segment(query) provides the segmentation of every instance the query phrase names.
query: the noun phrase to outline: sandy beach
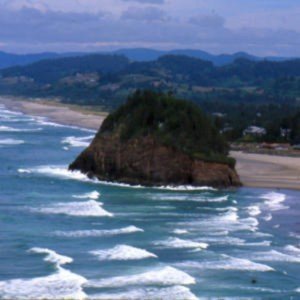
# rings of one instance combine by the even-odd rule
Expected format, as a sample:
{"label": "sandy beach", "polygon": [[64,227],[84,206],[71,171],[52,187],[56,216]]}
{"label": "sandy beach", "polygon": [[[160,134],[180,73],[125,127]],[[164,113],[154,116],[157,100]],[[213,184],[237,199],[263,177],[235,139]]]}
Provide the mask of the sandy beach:
{"label": "sandy beach", "polygon": [[293,157],[246,153],[242,152],[233,152],[231,154],[237,161],[236,169],[242,181],[245,186],[254,187],[277,188],[295,189],[300,190],[300,157]]}
{"label": "sandy beach", "polygon": [[93,111],[87,108],[74,105],[69,105],[63,104],[49,100],[43,100],[45,99],[31,101],[26,99],[0,96],[0,104],[4,105],[8,109],[24,113],[29,115],[36,116],[45,117],[49,119],[50,121],[59,123],[65,125],[69,125],[82,127],[97,130],[100,126],[107,115],[106,112]]}
{"label": "sandy beach", "polygon": [[[237,160],[237,164],[236,169],[244,185],[250,187],[280,188],[295,189],[300,190],[300,157],[293,157],[246,153],[237,151],[233,151],[229,154]],[[90,109],[73,105],[67,105],[47,100],[31,101],[29,100],[0,96],[0,103],[9,109],[22,112],[31,115],[45,117],[51,121],[66,125],[78,126],[97,130],[100,126],[107,115],[107,112],[93,111]]]}

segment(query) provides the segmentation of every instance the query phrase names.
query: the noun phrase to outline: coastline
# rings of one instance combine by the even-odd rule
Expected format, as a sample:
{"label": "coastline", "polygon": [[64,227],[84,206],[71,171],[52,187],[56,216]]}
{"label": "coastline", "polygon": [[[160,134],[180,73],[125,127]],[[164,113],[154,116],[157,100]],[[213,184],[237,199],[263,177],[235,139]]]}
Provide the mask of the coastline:
{"label": "coastline", "polygon": [[4,105],[8,109],[15,111],[24,113],[32,116],[45,117],[50,121],[58,123],[64,125],[68,125],[81,127],[89,129],[98,130],[100,126],[106,117],[108,113],[95,110],[92,110],[92,108],[85,107],[81,107],[77,105],[73,105],[63,104],[55,100],[39,99],[22,98],[9,96],[0,96],[0,104]]}
{"label": "coastline", "polygon": [[244,186],[248,187],[269,188],[285,189],[300,190],[300,157],[292,157],[263,154],[257,154],[233,151],[229,154],[237,160],[236,169]]}
{"label": "coastline", "polygon": [[[274,156],[275,155],[246,153],[238,151],[233,151],[229,154],[237,160],[236,169],[240,177],[244,187],[271,188],[300,190],[300,157]],[[107,112],[94,111],[90,108],[64,104],[56,101],[44,99],[35,100],[23,98],[0,96],[0,103],[8,109],[21,112],[33,116],[46,117],[50,121],[65,125],[77,126],[89,129],[98,130],[103,121],[107,115]]]}

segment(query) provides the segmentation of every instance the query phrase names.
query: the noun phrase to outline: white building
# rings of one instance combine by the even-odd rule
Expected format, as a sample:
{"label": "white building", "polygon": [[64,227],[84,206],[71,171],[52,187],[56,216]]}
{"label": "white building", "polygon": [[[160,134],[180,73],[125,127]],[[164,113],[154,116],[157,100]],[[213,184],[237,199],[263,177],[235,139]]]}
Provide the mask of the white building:
{"label": "white building", "polygon": [[265,128],[256,126],[250,126],[244,130],[243,133],[244,137],[246,135],[258,136],[261,136],[266,135],[267,132]]}

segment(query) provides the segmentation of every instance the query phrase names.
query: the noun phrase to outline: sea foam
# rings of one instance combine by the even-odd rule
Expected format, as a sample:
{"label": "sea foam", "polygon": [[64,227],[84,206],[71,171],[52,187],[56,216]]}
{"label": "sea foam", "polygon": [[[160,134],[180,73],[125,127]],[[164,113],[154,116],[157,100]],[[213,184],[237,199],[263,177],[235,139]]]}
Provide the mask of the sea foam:
{"label": "sea foam", "polygon": [[192,277],[186,273],[175,268],[168,266],[162,268],[151,270],[144,273],[133,275],[122,276],[102,279],[98,280],[92,280],[87,283],[87,287],[100,288],[105,288],[122,287],[132,285],[157,285],[161,286],[178,285],[188,285],[195,284],[196,280]]}
{"label": "sea foam", "polygon": [[135,226],[130,226],[118,229],[104,230],[87,230],[67,231],[57,231],[53,233],[57,236],[74,238],[93,237],[113,236],[118,235],[131,234],[133,233],[144,232],[144,230]]}
{"label": "sea foam", "polygon": [[[97,180],[96,178],[90,178],[86,175],[78,171],[71,171],[65,166],[53,166],[41,166],[33,168],[26,169],[28,173],[35,173],[51,177],[63,179],[69,179],[76,180],[84,182],[88,182],[110,186],[114,186],[126,188],[141,189],[148,189],[150,188],[145,186],[139,185],[132,185],[123,183],[104,181]],[[214,190],[213,188],[207,187],[182,186],[181,186],[160,186],[156,187],[151,187],[152,190],[158,189],[163,190],[186,191]]]}
{"label": "sea foam", "polygon": [[227,255],[222,255],[221,259],[213,261],[205,261],[201,262],[195,261],[188,261],[180,263],[174,264],[177,266],[187,268],[203,269],[214,270],[227,270],[250,271],[256,271],[261,272],[274,271],[274,269],[267,265],[254,262],[248,259],[231,257]]}
{"label": "sea foam", "polygon": [[18,145],[26,143],[22,140],[13,139],[7,138],[9,139],[0,139],[0,145],[6,145],[4,146],[13,145]]}
{"label": "sea foam", "polygon": [[41,213],[52,214],[64,214],[72,216],[85,217],[111,217],[114,215],[113,214],[105,210],[101,207],[101,203],[94,200],[88,200],[90,201],[80,202],[58,203],[48,207],[37,208],[35,209],[31,209],[32,211],[36,211]]}
{"label": "sea foam", "polygon": [[[300,263],[300,257],[294,253],[290,254],[286,254],[275,250],[269,250],[271,251],[261,252],[257,252],[252,254],[251,257],[255,260],[259,261],[276,262],[283,262]],[[285,249],[288,250],[290,249]]]}
{"label": "sea foam", "polygon": [[100,195],[101,194],[97,191],[94,191],[92,192],[79,195],[73,195],[73,198],[84,199],[91,199],[95,200],[99,199]]}
{"label": "sea foam", "polygon": [[94,255],[100,260],[139,260],[149,258],[156,258],[158,257],[154,254],[143,249],[138,248],[126,245],[119,245],[115,247],[110,249],[100,250],[91,251],[90,253]]}
{"label": "sea foam", "polygon": [[184,239],[174,238],[171,237],[163,241],[154,242],[154,243],[156,246],[160,246],[164,248],[187,249],[205,249],[209,246],[208,245],[207,243],[197,242],[190,240],[182,240]]}
{"label": "sea foam", "polygon": [[62,140],[62,144],[67,144],[71,146],[72,147],[87,147],[89,146],[91,141],[94,137],[94,135],[90,135],[92,136],[80,137],[75,137],[73,136],[67,137]]}
{"label": "sea foam", "polygon": [[269,192],[271,193],[267,193],[261,196],[262,197],[260,198],[265,200],[265,204],[271,211],[275,211],[285,209],[289,208],[288,207],[283,205],[282,203],[286,200],[286,195],[281,193],[273,192]]}
{"label": "sea foam", "polygon": [[33,248],[28,251],[34,253],[46,254],[45,261],[53,263],[57,271],[52,275],[30,279],[16,279],[5,281],[0,281],[0,295],[1,299],[35,299],[39,300],[46,299],[52,299],[56,300],[65,299],[86,299],[87,295],[83,291],[82,287],[87,281],[87,279],[81,276],[63,268],[60,266],[68,263],[72,263],[73,259],[69,257],[61,255],[52,250],[45,248]]}
{"label": "sea foam", "polygon": [[44,261],[46,261],[52,263],[53,263],[58,266],[71,263],[73,262],[73,259],[70,257],[61,255],[50,249],[44,248],[34,247],[29,250],[29,252],[41,254],[46,254]]}
{"label": "sea foam", "polygon": [[41,128],[25,129],[16,128],[12,127],[4,126],[0,126],[0,132],[35,132],[40,131],[43,129]]}
{"label": "sea foam", "polygon": [[94,133],[98,132],[96,130],[84,128],[76,126],[70,125],[65,125],[49,121],[46,117],[35,117],[35,122],[43,126],[57,127],[60,128],[68,128],[77,129],[81,131],[93,133]]}
{"label": "sea foam", "polygon": [[202,195],[182,194],[184,195],[176,194],[167,194],[164,193],[160,194],[149,194],[149,196],[152,200],[161,201],[181,201],[185,202],[189,201],[196,202],[227,202],[229,196],[215,197],[206,197]]}

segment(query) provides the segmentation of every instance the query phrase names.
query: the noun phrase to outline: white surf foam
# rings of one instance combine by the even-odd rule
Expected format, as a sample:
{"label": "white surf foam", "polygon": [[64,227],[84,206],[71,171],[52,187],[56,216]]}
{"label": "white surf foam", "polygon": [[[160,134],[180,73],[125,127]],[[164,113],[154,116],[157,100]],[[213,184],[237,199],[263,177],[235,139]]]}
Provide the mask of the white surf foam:
{"label": "white surf foam", "polygon": [[163,268],[151,270],[144,273],[134,275],[130,275],[108,278],[97,280],[90,280],[86,285],[90,287],[98,288],[121,287],[132,285],[157,285],[161,286],[176,285],[188,285],[195,284],[196,280],[192,277],[186,273],[175,268],[168,266]]}
{"label": "white surf foam", "polygon": [[26,143],[22,140],[13,139],[7,138],[9,139],[0,139],[0,145],[18,145]]}
{"label": "white surf foam", "polygon": [[[84,174],[78,171],[71,171],[65,166],[54,166],[48,165],[50,166],[41,166],[29,169],[26,170],[31,173],[35,173],[40,174],[46,176],[54,177],[64,179],[69,179],[81,181],[86,182],[97,183],[110,186],[114,186],[127,188],[146,189],[150,188],[140,185],[131,185],[124,183],[112,182],[104,181],[100,181],[95,178],[93,180]],[[159,187],[152,187],[151,189],[173,190],[182,191],[191,190],[189,191],[195,190],[193,191],[202,190],[210,190],[213,188],[205,187],[181,186],[163,186]]]}
{"label": "white surf foam", "polygon": [[57,127],[64,128],[68,128],[77,129],[83,131],[92,133],[96,133],[97,131],[95,130],[84,128],[76,126],[70,125],[65,125],[49,121],[47,118],[43,117],[35,117],[35,122],[43,126]]}
{"label": "white surf foam", "polygon": [[18,168],[18,173],[22,173],[20,174],[24,173],[29,174],[32,172],[30,170],[26,169],[24,169],[20,168],[19,170]]}
{"label": "white surf foam", "polygon": [[252,254],[253,259],[258,261],[277,262],[283,262],[300,263],[300,257],[296,255],[294,253],[290,255],[291,254],[285,254],[275,250],[269,250],[271,251],[261,252],[257,252]]}
{"label": "white surf foam", "polygon": [[58,266],[71,263],[73,262],[73,259],[70,257],[61,255],[50,249],[44,248],[34,247],[29,250],[29,252],[43,254],[47,254],[45,258],[44,257],[44,261],[53,263]]}
{"label": "white surf foam", "polygon": [[99,250],[91,251],[90,253],[94,255],[100,260],[139,260],[149,258],[156,258],[158,257],[154,254],[143,249],[138,248],[126,245],[119,245],[115,247],[110,249],[103,250]]}
{"label": "white surf foam", "polygon": [[272,220],[273,216],[272,218],[272,214],[268,214],[262,218],[264,219],[264,220],[268,222]]}
{"label": "white surf foam", "polygon": [[18,116],[25,115],[21,112],[18,112],[9,110],[4,107],[3,109],[1,106],[0,110],[1,108],[1,113],[7,115]]}
{"label": "white surf foam", "polygon": [[19,300],[28,299],[37,300],[52,299],[56,300],[67,299],[86,299],[87,295],[83,292],[82,285],[88,281],[85,278],[62,268],[58,268],[60,269],[54,274],[48,276],[35,278],[31,279],[17,279],[6,281],[0,281],[0,293],[1,299],[21,299]]}
{"label": "white surf foam", "polygon": [[205,249],[209,246],[207,243],[197,242],[190,240],[182,240],[184,239],[174,238],[171,237],[163,241],[154,242],[154,243],[156,246],[160,246],[166,248],[185,249]]}
{"label": "white surf foam", "polygon": [[204,242],[206,242],[210,244],[221,245],[230,245],[241,246],[245,244],[245,241],[246,240],[235,237],[225,236],[220,236],[216,237],[205,237],[197,239],[197,241]]}
{"label": "white surf foam", "polygon": [[64,231],[56,231],[54,234],[58,236],[67,237],[81,238],[84,237],[94,237],[111,236],[127,234],[130,234],[140,232],[144,232],[144,230],[135,226],[129,226],[122,228],[118,229],[104,230],[88,230],[68,231],[70,232]]}
{"label": "white surf foam", "polygon": [[88,200],[90,201],[80,202],[58,203],[48,207],[44,207],[30,210],[48,214],[64,214],[72,216],[85,217],[111,217],[114,215],[113,214],[105,210],[101,207],[101,203],[94,200]]}
{"label": "white surf foam", "polygon": [[42,166],[38,167],[29,169],[22,169],[25,170],[29,173],[35,173],[40,174],[46,176],[54,177],[64,179],[70,179],[87,182],[92,182],[96,183],[96,180],[94,180],[89,178],[84,174],[78,171],[69,171],[66,167],[62,166]]}
{"label": "white surf foam", "polygon": [[289,208],[281,203],[285,202],[286,198],[286,195],[281,193],[274,192],[270,192],[261,196],[261,199],[263,199],[266,201],[264,202],[270,210],[275,211]]}
{"label": "white surf foam", "polygon": [[82,285],[87,282],[86,278],[62,268],[61,265],[73,262],[73,259],[69,257],[61,255],[52,250],[45,248],[32,248],[28,252],[46,254],[45,261],[49,262],[54,264],[57,271],[52,275],[30,279],[16,279],[5,281],[0,281],[0,295],[1,299],[38,299],[53,299],[57,300],[64,299],[86,299],[87,295],[83,292]]}
{"label": "white surf foam", "polygon": [[199,202],[224,202],[228,201],[228,197],[230,196],[214,197],[208,197],[196,195],[188,194],[183,195],[173,194],[149,194],[152,200],[163,201],[181,201],[188,202],[186,201]]}
{"label": "white surf foam", "polygon": [[172,287],[162,288],[151,288],[135,289],[131,289],[126,292],[118,293],[105,293],[97,295],[89,296],[90,299],[103,300],[142,300],[140,299],[147,300],[159,299],[162,300],[166,299],[179,300],[195,300],[199,299],[186,287],[178,285]]}
{"label": "white surf foam", "polygon": [[260,210],[259,206],[250,206],[248,207],[247,208],[248,212],[250,216],[257,216],[261,214],[261,210]]}
{"label": "white surf foam", "polygon": [[256,231],[259,224],[258,220],[256,218],[252,217],[240,219],[236,211],[234,210],[229,210],[227,212],[198,220],[194,220],[181,223],[178,225],[182,225],[190,231],[200,231],[205,229],[205,232],[209,232],[211,234],[220,232],[220,228],[225,231],[229,232],[242,231],[249,231],[253,232]]}
{"label": "white surf foam", "polygon": [[188,261],[180,263],[174,264],[177,266],[188,268],[202,269],[215,270],[227,270],[250,271],[256,271],[261,272],[274,271],[274,269],[264,264],[257,263],[247,259],[237,258],[225,255],[222,255],[222,259],[213,261],[205,261],[201,262],[195,261]]}
{"label": "white surf foam", "polygon": [[173,233],[179,235],[183,235],[189,233],[188,230],[182,229],[176,229],[172,231]]}
{"label": "white surf foam", "polygon": [[91,141],[94,137],[94,135],[90,135],[92,136],[82,137],[77,137],[73,136],[67,137],[62,140],[62,144],[67,144],[71,146],[72,147],[87,147],[89,146]]}
{"label": "white surf foam", "polygon": [[0,126],[0,132],[32,132],[41,131],[42,129],[42,128],[26,129],[22,129],[16,128],[5,126]]}
{"label": "white surf foam", "polygon": [[298,255],[300,255],[300,248],[297,247],[292,245],[288,245],[284,247],[284,249],[290,252],[294,253]]}
{"label": "white surf foam", "polygon": [[74,195],[73,198],[84,199],[91,199],[95,200],[99,199],[100,195],[101,194],[97,191],[92,191],[94,192],[87,193],[80,195]]}
{"label": "white surf foam", "polygon": [[293,232],[288,235],[294,238],[299,239],[300,239],[300,234],[298,233]]}

